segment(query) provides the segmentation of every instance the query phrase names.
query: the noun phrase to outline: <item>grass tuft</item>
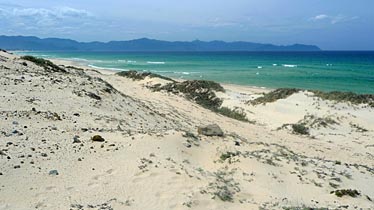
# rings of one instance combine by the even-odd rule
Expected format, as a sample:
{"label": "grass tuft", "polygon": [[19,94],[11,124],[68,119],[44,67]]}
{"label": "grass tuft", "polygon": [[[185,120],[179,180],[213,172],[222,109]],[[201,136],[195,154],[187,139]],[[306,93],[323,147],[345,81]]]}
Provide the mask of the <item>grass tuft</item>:
{"label": "grass tuft", "polygon": [[298,92],[302,90],[298,89],[290,88],[280,88],[265,94],[261,97],[260,97],[248,102],[249,103],[253,105],[256,105],[269,103],[274,102],[280,99],[284,99],[292,95],[293,94]]}
{"label": "grass tuft", "polygon": [[360,195],[361,195],[357,190],[347,189],[341,189],[339,190],[331,191],[331,194],[335,194],[338,197],[348,196],[352,197],[356,197]]}
{"label": "grass tuft", "polygon": [[339,102],[349,102],[353,104],[367,104],[371,107],[374,107],[374,94],[358,94],[351,92],[342,92],[336,91],[330,92],[314,91],[310,91],[313,92],[315,96],[325,100],[327,100]]}
{"label": "grass tuft", "polygon": [[115,73],[120,76],[130,78],[134,80],[143,80],[147,77],[156,78],[160,78],[165,80],[174,82],[174,80],[170,78],[160,75],[149,72],[145,72],[129,71],[122,71],[122,72]]}
{"label": "grass tuft", "polygon": [[297,124],[292,124],[292,129],[294,133],[301,135],[309,135],[309,128],[307,128],[304,124],[300,124],[301,123]]}
{"label": "grass tuft", "polygon": [[49,70],[55,72],[61,72],[66,73],[68,72],[64,69],[58,66],[52,62],[51,61],[40,58],[39,58],[32,56],[23,56],[20,58],[31,62],[32,62],[37,65],[42,67],[46,70]]}

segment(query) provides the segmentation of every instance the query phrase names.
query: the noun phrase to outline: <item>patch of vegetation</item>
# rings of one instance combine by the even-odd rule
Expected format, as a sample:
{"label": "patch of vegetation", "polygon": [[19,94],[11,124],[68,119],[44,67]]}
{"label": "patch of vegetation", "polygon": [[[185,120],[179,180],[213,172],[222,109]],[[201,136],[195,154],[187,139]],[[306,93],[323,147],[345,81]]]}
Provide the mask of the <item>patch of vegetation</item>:
{"label": "patch of vegetation", "polygon": [[367,132],[368,132],[368,130],[362,127],[357,124],[350,123],[350,126],[355,129],[356,129],[357,132],[362,132],[360,133]]}
{"label": "patch of vegetation", "polygon": [[371,107],[374,107],[374,94],[358,94],[351,92],[342,92],[336,91],[330,92],[314,91],[310,91],[314,93],[314,95],[322,99],[327,100],[339,102],[349,102],[353,104],[367,104]]}
{"label": "patch of vegetation", "polygon": [[213,190],[212,195],[213,193],[213,199],[218,198],[223,201],[226,202],[233,202],[234,200],[234,195],[238,192],[240,192],[239,184],[235,182],[233,178],[232,177],[233,171],[229,172],[225,170],[221,170],[214,173],[216,179],[214,183],[210,183],[210,184],[209,188]]}
{"label": "patch of vegetation", "polygon": [[323,208],[325,207],[320,208],[310,207],[304,206],[301,206],[297,207],[283,207],[284,210],[328,210],[328,208]]}
{"label": "patch of vegetation", "polygon": [[[338,91],[326,92],[315,90],[307,90],[315,94],[315,96],[325,100],[340,102],[349,102],[353,104],[367,104],[371,107],[374,107],[374,94],[359,94],[351,92],[342,92]],[[297,92],[301,91],[301,89],[289,88],[280,88],[265,94],[263,96],[248,102],[248,103],[253,105],[264,104],[274,102],[280,99],[284,99],[288,97]]]}
{"label": "patch of vegetation", "polygon": [[292,95],[293,94],[298,92],[302,90],[299,89],[291,88],[280,88],[265,94],[261,97],[260,97],[248,102],[249,103],[253,105],[264,104],[274,102],[280,99],[284,99]]}
{"label": "patch of vegetation", "polygon": [[217,97],[214,91],[221,92],[225,91],[223,87],[218,83],[212,81],[200,80],[189,80],[187,81],[170,83],[163,86],[156,85],[151,88],[155,91],[159,91],[164,90],[170,92],[174,94],[178,94],[182,93],[188,99],[210,110],[228,117],[245,122],[249,122],[250,121],[246,118],[246,114],[236,109],[232,109],[225,107],[221,107],[223,100]]}
{"label": "patch of vegetation", "polygon": [[352,197],[356,197],[360,195],[361,195],[357,190],[347,189],[342,189],[338,190],[332,191],[329,193],[334,194],[338,197],[348,196]]}
{"label": "patch of vegetation", "polygon": [[86,95],[91,98],[99,101],[101,100],[101,97],[94,93],[90,92],[86,92]]}
{"label": "patch of vegetation", "polygon": [[216,109],[212,111],[214,111],[225,116],[241,121],[246,122],[253,122],[248,120],[245,113],[242,111],[237,110],[235,109],[231,109],[227,107],[221,107]]}
{"label": "patch of vegetation", "polygon": [[220,159],[220,160],[225,161],[228,159],[229,159],[236,156],[240,155],[240,152],[238,151],[236,152],[228,152],[221,154]]}
{"label": "patch of vegetation", "polygon": [[305,116],[304,117],[304,123],[310,125],[310,127],[318,128],[323,127],[325,128],[329,126],[329,125],[333,125],[340,124],[329,116],[325,117],[319,117],[312,115],[307,115]]}
{"label": "patch of vegetation", "polygon": [[302,135],[309,135],[309,128],[308,128],[303,124],[299,123],[297,124],[292,124],[292,129],[294,133]]}
{"label": "patch of vegetation", "polygon": [[46,70],[56,72],[61,72],[66,73],[68,72],[64,69],[58,66],[52,62],[51,61],[40,58],[37,58],[33,56],[22,56],[21,59],[23,59],[32,62],[37,65],[42,67]]}
{"label": "patch of vegetation", "polygon": [[143,80],[147,77],[154,78],[160,78],[164,80],[175,82],[173,79],[160,75],[149,72],[145,72],[129,71],[123,71],[121,72],[115,73],[120,76],[130,78],[134,80]]}

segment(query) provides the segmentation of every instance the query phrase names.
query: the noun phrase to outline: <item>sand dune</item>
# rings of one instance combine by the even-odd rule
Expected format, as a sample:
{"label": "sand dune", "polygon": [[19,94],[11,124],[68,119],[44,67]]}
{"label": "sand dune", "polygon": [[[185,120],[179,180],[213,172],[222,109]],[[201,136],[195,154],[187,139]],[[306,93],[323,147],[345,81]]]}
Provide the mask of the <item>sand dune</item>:
{"label": "sand dune", "polygon": [[[353,104],[322,100],[310,92],[302,91],[270,103],[253,105],[248,102],[272,90],[230,85],[223,85],[225,92],[215,92],[223,101],[223,106],[238,110],[246,115],[250,122],[239,121],[214,112],[197,104],[180,94],[164,91],[154,91],[150,87],[157,84],[166,85],[169,81],[149,77],[139,80],[118,76],[109,71],[72,67],[65,61],[54,61],[60,68],[44,67],[5,52],[0,52],[0,210],[49,209],[298,209],[374,209],[374,109],[366,104]],[[222,129],[224,136],[208,136],[198,133],[198,127],[216,124]],[[294,124],[303,124],[309,129],[306,135],[297,134],[293,128]],[[105,141],[92,141],[94,135],[100,135]]]}

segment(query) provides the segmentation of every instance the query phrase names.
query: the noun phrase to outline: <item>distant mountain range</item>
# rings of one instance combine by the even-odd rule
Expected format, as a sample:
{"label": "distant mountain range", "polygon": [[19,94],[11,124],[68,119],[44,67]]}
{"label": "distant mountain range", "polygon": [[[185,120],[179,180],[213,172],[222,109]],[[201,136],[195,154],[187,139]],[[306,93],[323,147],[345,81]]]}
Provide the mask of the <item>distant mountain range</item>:
{"label": "distant mountain range", "polygon": [[321,51],[319,47],[312,45],[295,44],[293,45],[281,46],[270,44],[264,44],[239,41],[235,42],[213,41],[200,41],[198,40],[189,42],[185,41],[173,41],[175,42],[157,40],[144,38],[126,41],[94,42],[79,42],[71,39],[49,38],[41,39],[37,37],[27,36],[0,36],[0,48],[8,50],[22,50],[45,51]]}

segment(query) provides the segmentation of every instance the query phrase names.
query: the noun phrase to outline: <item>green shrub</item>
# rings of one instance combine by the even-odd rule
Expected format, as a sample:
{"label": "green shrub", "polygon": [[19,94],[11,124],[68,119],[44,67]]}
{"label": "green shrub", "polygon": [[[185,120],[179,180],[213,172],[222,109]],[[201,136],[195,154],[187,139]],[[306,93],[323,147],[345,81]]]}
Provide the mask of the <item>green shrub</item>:
{"label": "green shrub", "polygon": [[343,189],[339,190],[331,191],[331,194],[335,194],[338,197],[342,197],[347,195],[348,196],[352,197],[356,197],[360,195],[360,194],[357,190],[347,189]]}
{"label": "green shrub", "polygon": [[322,99],[340,102],[350,102],[353,104],[367,104],[371,107],[374,107],[374,94],[358,94],[350,92],[342,92],[336,91],[330,92],[314,91],[310,91],[314,93],[314,95]]}
{"label": "green shrub", "polygon": [[284,99],[290,96],[295,93],[296,93],[300,91],[300,89],[288,88],[280,88],[265,94],[261,97],[260,97],[248,102],[249,103],[253,105],[264,104],[274,102],[280,99]]}
{"label": "green shrub", "polygon": [[165,80],[174,82],[174,80],[170,78],[160,75],[149,72],[140,72],[134,71],[130,70],[132,71],[124,71],[116,73],[118,75],[124,77],[130,78],[134,80],[142,80],[146,78],[147,77],[156,78],[160,78]]}
{"label": "green shrub", "polygon": [[221,107],[217,109],[214,111],[225,116],[241,121],[246,122],[250,122],[247,118],[245,113],[234,109],[234,110],[231,109],[227,107]]}
{"label": "green shrub", "polygon": [[308,129],[305,125],[301,124],[292,124],[292,129],[294,133],[302,135],[309,135],[309,127]]}
{"label": "green shrub", "polygon": [[38,58],[31,56],[23,56],[20,58],[31,62],[32,62],[37,65],[42,67],[46,70],[50,70],[54,72],[62,72],[66,73],[67,71],[64,69],[58,66],[52,62],[51,61],[40,58]]}
{"label": "green shrub", "polygon": [[152,89],[156,91],[165,90],[174,94],[183,93],[188,99],[193,101],[207,109],[214,110],[218,109],[222,105],[222,100],[217,97],[214,91],[219,91],[223,92],[224,90],[222,86],[216,82],[200,80],[190,80],[192,81],[175,82],[167,84],[163,86],[154,86]]}

